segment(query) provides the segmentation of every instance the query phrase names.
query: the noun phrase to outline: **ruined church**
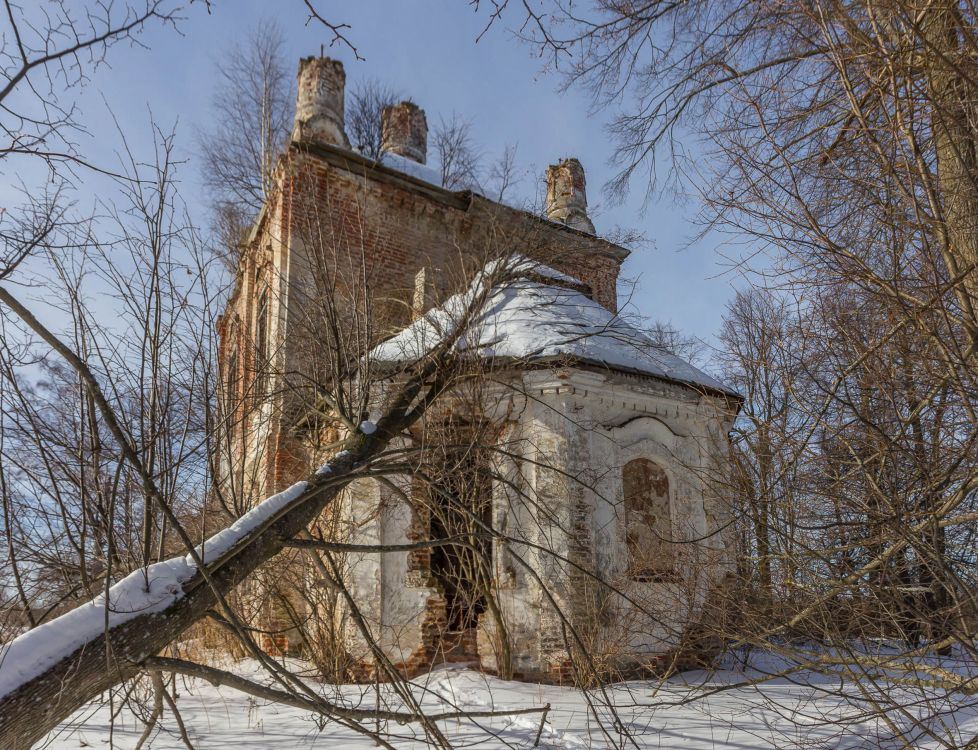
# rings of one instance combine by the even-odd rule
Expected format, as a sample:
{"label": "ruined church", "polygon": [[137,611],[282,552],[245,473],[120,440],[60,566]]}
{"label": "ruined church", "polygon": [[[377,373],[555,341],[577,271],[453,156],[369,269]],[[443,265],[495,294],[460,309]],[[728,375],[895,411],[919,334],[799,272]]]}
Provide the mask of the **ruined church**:
{"label": "ruined church", "polygon": [[[322,598],[280,592],[263,623],[268,648],[301,653],[315,633],[328,629],[351,677],[376,678],[380,659],[409,676],[451,660],[506,676],[555,681],[575,680],[575,659],[620,670],[650,668],[677,651],[702,616],[704,603],[733,567],[733,543],[724,491],[726,437],[740,398],[712,377],[660,347],[619,315],[617,285],[628,250],[601,237],[588,215],[584,171],[577,159],[561,159],[547,170],[546,212],[537,213],[494,201],[474,189],[448,190],[427,163],[427,124],[424,110],[408,101],[384,109],[380,158],[367,158],[344,133],[344,69],[336,60],[320,57],[300,60],[295,126],[266,203],[243,247],[233,290],[219,324],[221,376],[227,412],[227,446],[220,458],[222,478],[242,509],[298,480],[330,457],[321,446],[336,443],[338,429],[308,417],[325,410],[314,389],[298,387],[317,366],[327,340],[335,351],[346,341],[378,369],[419,357],[466,295],[505,256],[513,281],[491,293],[466,345],[494,363],[491,378],[464,393],[453,393],[401,446],[427,483],[406,475],[355,480],[314,533],[351,546],[336,569],[300,564],[299,583]],[[310,337],[307,324],[329,293],[351,301],[349,316],[319,317],[329,330]],[[342,577],[349,599],[336,594],[327,574]],[[477,540],[459,547],[426,542],[461,537]],[[445,496],[463,508],[445,511]]]}

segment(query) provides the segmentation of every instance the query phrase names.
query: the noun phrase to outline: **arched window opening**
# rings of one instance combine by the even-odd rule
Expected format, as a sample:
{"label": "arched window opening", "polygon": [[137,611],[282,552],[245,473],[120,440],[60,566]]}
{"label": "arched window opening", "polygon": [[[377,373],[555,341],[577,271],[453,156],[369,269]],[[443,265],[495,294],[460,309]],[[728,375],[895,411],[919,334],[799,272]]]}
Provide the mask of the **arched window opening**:
{"label": "arched window opening", "polygon": [[227,416],[233,420],[233,416],[236,412],[239,387],[239,363],[237,347],[236,343],[232,345],[230,353],[227,358],[225,388],[225,412]]}
{"label": "arched window opening", "polygon": [[652,461],[644,458],[629,461],[623,468],[623,488],[628,559],[628,574],[633,580],[648,581],[664,580],[673,577],[674,565],[673,529],[668,478],[664,469]]}
{"label": "arched window opening", "polygon": [[258,296],[256,308],[254,349],[255,353],[255,392],[254,396],[256,403],[260,403],[265,395],[268,379],[269,353],[269,294],[267,286],[263,286]]}

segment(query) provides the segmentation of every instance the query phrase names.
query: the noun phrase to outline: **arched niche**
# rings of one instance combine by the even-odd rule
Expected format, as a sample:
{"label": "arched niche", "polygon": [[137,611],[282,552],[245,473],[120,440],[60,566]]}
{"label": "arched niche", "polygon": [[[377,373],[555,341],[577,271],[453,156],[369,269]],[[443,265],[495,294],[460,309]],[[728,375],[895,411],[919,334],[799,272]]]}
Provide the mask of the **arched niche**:
{"label": "arched niche", "polygon": [[630,579],[638,581],[657,581],[672,578],[675,573],[675,535],[669,477],[664,467],[647,457],[636,457],[624,464],[622,468],[622,483],[624,510],[624,529],[628,559],[627,572]]}

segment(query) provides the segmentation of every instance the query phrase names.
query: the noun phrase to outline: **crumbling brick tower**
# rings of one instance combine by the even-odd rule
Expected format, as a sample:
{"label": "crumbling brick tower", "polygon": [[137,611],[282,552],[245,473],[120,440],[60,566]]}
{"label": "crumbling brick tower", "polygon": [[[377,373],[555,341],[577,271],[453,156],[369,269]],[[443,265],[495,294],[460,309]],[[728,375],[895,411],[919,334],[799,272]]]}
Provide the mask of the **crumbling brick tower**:
{"label": "crumbling brick tower", "polygon": [[383,158],[372,162],[351,149],[343,128],[345,74],[340,61],[313,57],[300,60],[295,124],[287,150],[278,167],[274,189],[244,245],[232,295],[219,324],[224,379],[230,400],[242,403],[236,419],[250,439],[240,442],[249,468],[249,485],[261,492],[270,492],[292,481],[302,464],[290,450],[278,424],[260,424],[263,414],[251,412],[277,390],[273,374],[287,372],[299,354],[290,345],[291,327],[304,317],[304,307],[315,295],[312,267],[354,298],[356,287],[369,287],[373,295],[371,314],[378,320],[374,330],[397,328],[428,307],[443,292],[456,287],[506,241],[519,238],[532,244],[518,249],[582,280],[592,290],[593,298],[612,311],[617,310],[616,287],[620,266],[629,251],[597,237],[587,213],[584,172],[577,159],[566,159],[548,169],[547,220],[467,190],[453,191],[442,188],[434,171],[426,167],[427,126],[424,112],[413,102],[403,102],[383,111]]}
{"label": "crumbling brick tower", "polygon": [[[617,277],[628,250],[596,237],[587,212],[584,172],[577,159],[566,159],[548,169],[548,220],[469,191],[444,190],[435,172],[427,167],[427,125],[424,111],[411,101],[388,107],[383,114],[383,157],[375,162],[352,150],[343,126],[345,74],[340,61],[313,57],[300,60],[295,123],[287,150],[277,168],[273,191],[243,247],[232,296],[219,323],[221,367],[229,428],[221,462],[242,505],[289,485],[309,467],[305,447],[293,439],[291,421],[309,404],[296,403],[295,389],[285,387],[284,374],[299,369],[309,347],[298,329],[306,329],[324,284],[370,316],[374,336],[404,326],[444,293],[456,288],[506,242],[520,242],[518,249],[584,281],[601,304],[615,312]],[[370,301],[356,298],[363,288],[371,289]]]}
{"label": "crumbling brick tower", "polygon": [[[616,283],[628,250],[597,237],[587,211],[584,171],[577,159],[566,159],[548,168],[546,217],[487,199],[474,190],[448,191],[427,164],[427,124],[423,110],[410,101],[388,107],[382,115],[383,153],[375,162],[352,149],[343,128],[345,74],[340,63],[323,57],[301,60],[295,125],[270,196],[244,246],[232,296],[219,323],[221,368],[228,416],[227,439],[221,455],[222,487],[234,493],[241,508],[291,483],[324,458],[315,446],[335,438],[330,425],[309,417],[325,412],[306,376],[332,364],[320,358],[348,350],[356,358],[381,339],[424,323],[424,312],[467,284],[488,260],[508,252],[520,253],[565,274],[572,306],[624,334],[604,340],[601,358],[574,351],[508,373],[514,387],[460,417],[457,409],[436,416],[449,434],[481,429],[510,445],[511,470],[525,486],[529,503],[511,495],[509,483],[486,479],[477,467],[420,443],[447,493],[477,493],[473,506],[516,541],[486,548],[494,612],[485,601],[465,602],[466,581],[450,580],[459,562],[429,550],[347,555],[345,580],[386,657],[408,675],[455,657],[501,673],[562,680],[574,677],[563,618],[570,617],[592,636],[593,651],[607,647],[606,662],[646,666],[677,646],[708,590],[730,566],[732,545],[721,530],[732,527],[702,478],[721,448],[736,405],[736,395],[679,358],[648,346],[649,340],[617,319]],[[449,534],[458,518],[426,516],[433,504],[408,481],[397,496],[373,479],[354,482],[335,506],[335,537],[362,544],[403,543]],[[291,600],[287,592],[266,609],[264,626],[286,630],[298,611],[308,623],[334,627],[353,674],[368,679],[376,672],[372,657],[343,611]],[[535,576],[513,563],[513,549],[524,542],[539,564]],[[593,582],[613,579],[627,597],[609,597]],[[295,647],[295,628],[267,644],[279,649]],[[287,589],[292,568],[285,566],[274,582]],[[543,277],[536,292],[553,295],[551,277]],[[548,336],[568,322],[551,317]],[[324,303],[339,300],[340,313]]]}

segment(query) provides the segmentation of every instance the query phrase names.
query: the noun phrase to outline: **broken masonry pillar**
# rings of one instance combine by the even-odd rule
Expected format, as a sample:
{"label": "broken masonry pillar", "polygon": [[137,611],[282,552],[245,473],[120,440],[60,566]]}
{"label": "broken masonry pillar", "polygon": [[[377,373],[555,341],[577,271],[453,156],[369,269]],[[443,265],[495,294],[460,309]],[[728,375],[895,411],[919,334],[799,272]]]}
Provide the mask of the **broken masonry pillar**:
{"label": "broken masonry pillar", "polygon": [[396,154],[421,164],[426,164],[428,128],[424,111],[411,101],[404,101],[397,104],[384,107],[382,114],[382,151]]}
{"label": "broken masonry pillar", "polygon": [[351,147],[344,129],[345,72],[341,62],[327,57],[305,57],[299,62],[296,110],[292,139],[337,145],[347,148]]}
{"label": "broken masonry pillar", "polygon": [[594,234],[596,229],[587,214],[586,184],[584,170],[578,158],[563,159],[555,165],[550,165],[547,170],[547,216],[552,221],[558,222],[579,230]]}

